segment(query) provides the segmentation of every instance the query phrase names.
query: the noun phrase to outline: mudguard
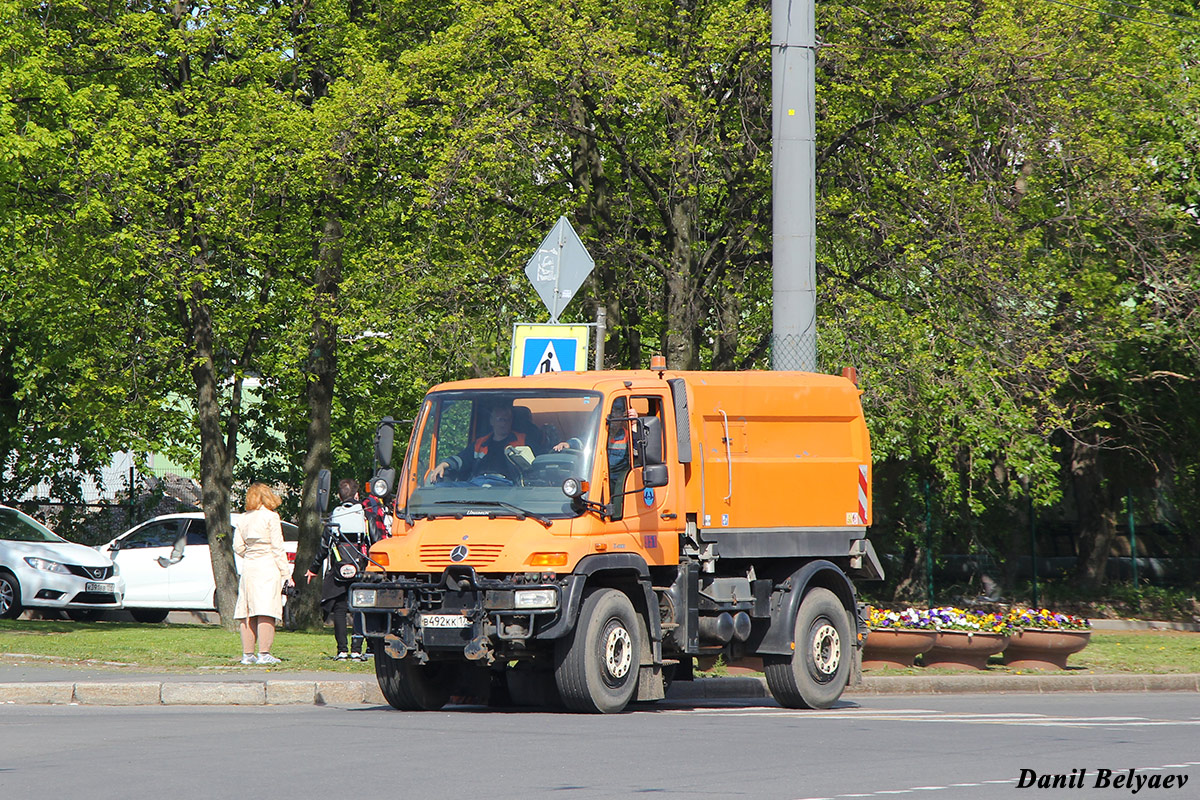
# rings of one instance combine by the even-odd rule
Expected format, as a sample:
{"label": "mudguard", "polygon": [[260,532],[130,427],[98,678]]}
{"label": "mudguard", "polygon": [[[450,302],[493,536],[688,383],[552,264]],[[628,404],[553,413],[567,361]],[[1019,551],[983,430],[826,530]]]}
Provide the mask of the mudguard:
{"label": "mudguard", "polygon": [[769,623],[757,643],[753,634],[748,643],[750,650],[759,654],[782,655],[791,655],[795,649],[794,634],[795,620],[802,600],[809,586],[822,586],[834,592],[847,610],[851,623],[856,620],[856,595],[854,587],[848,577],[837,565],[825,560],[816,560],[802,566],[776,588],[771,597]]}
{"label": "mudguard", "polygon": [[657,612],[658,604],[654,594],[647,564],[640,556],[630,553],[611,553],[588,556],[580,560],[571,575],[567,576],[567,585],[562,593],[563,605],[558,621],[535,635],[537,639],[547,640],[562,638],[574,628],[582,602],[582,596],[590,578],[598,573],[621,573],[635,577],[641,590],[646,619],[650,641],[656,645],[661,641],[661,621]]}

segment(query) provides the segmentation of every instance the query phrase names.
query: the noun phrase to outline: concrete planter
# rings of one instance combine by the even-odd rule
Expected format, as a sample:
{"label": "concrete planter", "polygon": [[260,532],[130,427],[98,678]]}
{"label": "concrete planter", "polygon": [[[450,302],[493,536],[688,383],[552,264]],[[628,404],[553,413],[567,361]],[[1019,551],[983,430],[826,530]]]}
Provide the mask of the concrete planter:
{"label": "concrete planter", "polygon": [[868,634],[863,650],[863,658],[862,669],[867,670],[889,668],[908,668],[913,666],[915,657],[930,650],[934,645],[937,631],[927,630],[899,629],[872,629]]}
{"label": "concrete planter", "polygon": [[963,631],[938,631],[934,644],[924,657],[924,666],[929,667],[965,670],[983,670],[987,668],[987,661],[990,656],[1002,652],[1009,645],[1009,637],[1001,634]]}
{"label": "concrete planter", "polygon": [[1090,631],[1083,630],[1035,629],[1024,629],[1011,636],[1008,646],[1003,651],[1004,663],[1011,668],[1021,670],[1065,670],[1068,656],[1085,648],[1090,640]]}

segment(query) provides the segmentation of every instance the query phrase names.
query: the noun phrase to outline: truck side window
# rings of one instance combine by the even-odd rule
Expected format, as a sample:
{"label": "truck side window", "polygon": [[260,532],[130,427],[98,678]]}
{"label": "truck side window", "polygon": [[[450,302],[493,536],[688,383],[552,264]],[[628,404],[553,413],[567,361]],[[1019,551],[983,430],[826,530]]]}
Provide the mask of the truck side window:
{"label": "truck side window", "polygon": [[[664,402],[663,398],[656,396],[637,396],[632,399],[632,407],[639,417],[656,417],[660,423],[657,429],[658,433],[657,443],[658,451],[662,452],[663,443],[662,438],[664,429],[663,422],[663,414]],[[639,450],[635,447],[633,451],[634,455],[634,467],[644,466]],[[643,430],[635,435],[635,440],[646,434]]]}
{"label": "truck side window", "polygon": [[628,476],[631,470],[629,451],[630,437],[630,428],[628,420],[628,406],[625,397],[619,397],[614,400],[605,423],[606,427],[605,445],[609,472],[609,489],[611,514],[613,519],[619,519],[623,517],[624,494]]}
{"label": "truck side window", "polygon": [[[606,422],[607,426],[606,446],[609,469],[609,485],[613,518],[620,519],[623,514],[624,494],[630,490],[628,486],[628,476],[635,468],[643,466],[638,444],[640,437],[645,435],[639,428],[637,420],[630,415],[631,410],[638,417],[656,417],[662,422],[664,399],[657,396],[635,396],[627,400],[621,396],[614,400]],[[657,427],[661,438],[662,424]],[[660,438],[658,444],[661,451],[662,442]]]}
{"label": "truck side window", "polygon": [[[425,422],[429,432],[423,434],[418,454],[418,475],[423,476],[436,464],[466,449],[469,441],[473,402],[455,399],[434,404],[430,411],[435,417]],[[432,442],[436,442],[436,452],[429,452],[435,449]],[[436,429],[436,437],[431,435]]]}

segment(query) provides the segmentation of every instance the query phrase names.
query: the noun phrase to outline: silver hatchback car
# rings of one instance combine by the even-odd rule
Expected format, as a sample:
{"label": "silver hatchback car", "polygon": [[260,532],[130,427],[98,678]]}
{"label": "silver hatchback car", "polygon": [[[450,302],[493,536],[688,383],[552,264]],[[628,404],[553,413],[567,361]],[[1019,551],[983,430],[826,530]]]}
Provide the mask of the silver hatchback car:
{"label": "silver hatchback car", "polygon": [[0,505],[0,618],[15,618],[26,608],[63,609],[72,617],[83,618],[98,611],[122,609],[125,585],[112,559],[92,548],[67,541],[33,518],[16,509]]}

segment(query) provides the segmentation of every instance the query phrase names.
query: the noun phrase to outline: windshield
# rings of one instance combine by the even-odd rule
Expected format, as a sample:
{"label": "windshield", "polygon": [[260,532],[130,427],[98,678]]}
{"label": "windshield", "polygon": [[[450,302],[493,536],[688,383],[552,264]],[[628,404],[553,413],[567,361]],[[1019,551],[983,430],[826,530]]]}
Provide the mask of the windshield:
{"label": "windshield", "polygon": [[414,516],[451,516],[459,514],[554,517],[571,516],[578,514],[562,491],[562,483],[568,477],[585,478],[590,475],[601,414],[601,396],[596,393],[569,391],[518,392],[489,390],[438,393],[427,397],[415,434],[415,468],[406,473],[415,481],[409,487],[407,513]]}
{"label": "windshield", "polygon": [[0,508],[0,540],[31,542],[52,542],[56,543],[66,541],[32,518],[13,509],[7,508]]}

